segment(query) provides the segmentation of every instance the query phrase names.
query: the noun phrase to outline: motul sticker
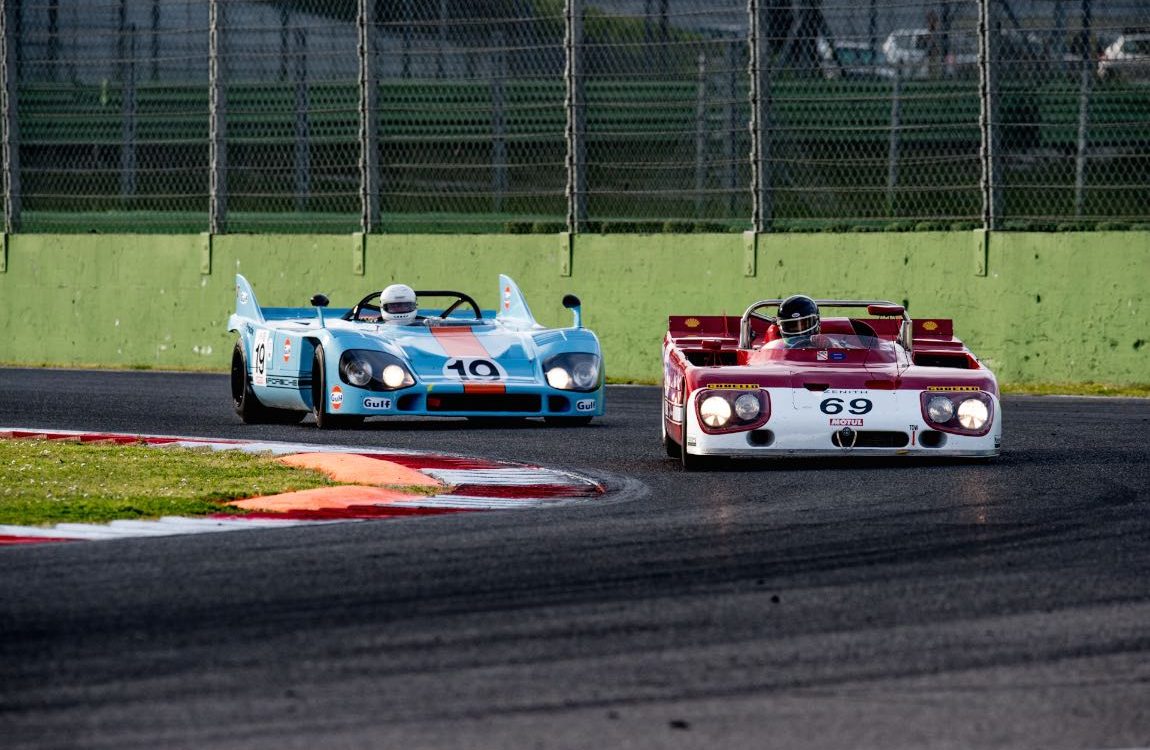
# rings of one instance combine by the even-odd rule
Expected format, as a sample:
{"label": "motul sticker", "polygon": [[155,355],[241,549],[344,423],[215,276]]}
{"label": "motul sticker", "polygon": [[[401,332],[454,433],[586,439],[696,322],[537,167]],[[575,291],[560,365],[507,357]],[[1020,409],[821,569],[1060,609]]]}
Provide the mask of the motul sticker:
{"label": "motul sticker", "polygon": [[828,421],[831,427],[860,427],[864,426],[864,420],[860,418],[833,418]]}
{"label": "motul sticker", "polygon": [[582,412],[593,411],[595,407],[595,400],[578,400],[575,405],[576,411]]}
{"label": "motul sticker", "polygon": [[392,407],[392,399],[388,398],[367,397],[363,399],[363,407],[369,409],[390,410]]}
{"label": "motul sticker", "polygon": [[341,408],[343,400],[343,394],[342,390],[338,385],[332,388],[330,396],[330,405],[333,411],[337,411]]}
{"label": "motul sticker", "polygon": [[291,356],[292,348],[292,343],[289,337],[284,343],[283,360],[285,363],[289,362]]}

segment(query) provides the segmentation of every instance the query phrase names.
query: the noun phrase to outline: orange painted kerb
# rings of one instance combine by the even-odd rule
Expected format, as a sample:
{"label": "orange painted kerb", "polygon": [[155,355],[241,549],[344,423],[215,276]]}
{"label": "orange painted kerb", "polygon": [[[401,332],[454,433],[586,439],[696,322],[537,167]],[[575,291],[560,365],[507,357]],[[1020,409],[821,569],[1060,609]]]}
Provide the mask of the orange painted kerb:
{"label": "orange painted kerb", "polygon": [[330,453],[302,453],[278,457],[279,461],[288,465],[322,471],[336,481],[354,483],[341,486],[312,489],[233,501],[230,505],[252,511],[279,512],[343,509],[353,506],[368,505],[380,505],[423,496],[404,492],[379,485],[445,487],[442,483],[418,471],[387,461],[354,454]]}

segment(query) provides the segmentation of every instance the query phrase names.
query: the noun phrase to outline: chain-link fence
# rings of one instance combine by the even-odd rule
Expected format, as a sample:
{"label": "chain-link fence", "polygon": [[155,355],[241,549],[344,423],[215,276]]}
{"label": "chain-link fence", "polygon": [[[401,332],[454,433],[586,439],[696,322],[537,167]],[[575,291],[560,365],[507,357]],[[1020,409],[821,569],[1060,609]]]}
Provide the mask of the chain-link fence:
{"label": "chain-link fence", "polygon": [[1121,227],[1150,225],[1150,3],[1142,0],[9,0],[0,0],[4,27],[0,52],[5,230],[11,231],[415,232],[708,231],[836,229]]}

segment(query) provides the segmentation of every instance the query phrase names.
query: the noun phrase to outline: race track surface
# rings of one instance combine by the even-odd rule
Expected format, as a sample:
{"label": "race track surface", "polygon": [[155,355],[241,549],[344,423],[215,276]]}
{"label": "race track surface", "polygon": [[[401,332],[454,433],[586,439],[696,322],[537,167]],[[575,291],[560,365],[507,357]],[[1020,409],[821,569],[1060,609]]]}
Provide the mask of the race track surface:
{"label": "race track surface", "polygon": [[659,445],[659,390],[648,387],[609,388],[608,416],[586,428],[492,427],[458,421],[374,422],[354,431],[320,432],[313,425],[248,427],[231,414],[225,375],[0,370],[0,425],[327,443],[441,451],[569,469],[604,481],[613,492],[600,504],[184,537],[0,548],[0,747],[17,748],[755,748],[1128,748],[1150,746],[1150,400],[1006,397],[1005,456],[989,463],[815,461],[737,464],[710,474],[683,474]]}

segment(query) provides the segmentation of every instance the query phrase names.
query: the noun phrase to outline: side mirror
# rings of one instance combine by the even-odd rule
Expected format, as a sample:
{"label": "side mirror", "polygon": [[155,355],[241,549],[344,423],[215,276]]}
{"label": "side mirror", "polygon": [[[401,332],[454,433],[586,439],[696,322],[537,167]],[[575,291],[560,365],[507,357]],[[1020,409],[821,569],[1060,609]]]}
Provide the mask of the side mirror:
{"label": "side mirror", "polygon": [[573,327],[577,328],[582,328],[581,308],[581,301],[575,294],[565,294],[562,301],[564,307],[573,311],[574,317]]}
{"label": "side mirror", "polygon": [[313,306],[322,308],[326,307],[330,304],[327,296],[323,294],[316,294],[311,297],[310,304]]}
{"label": "side mirror", "polygon": [[868,314],[875,316],[900,316],[904,314],[905,310],[903,306],[899,305],[893,305],[871,304],[866,307]]}

